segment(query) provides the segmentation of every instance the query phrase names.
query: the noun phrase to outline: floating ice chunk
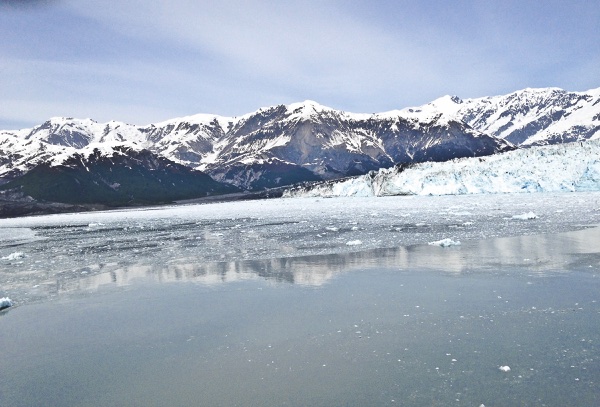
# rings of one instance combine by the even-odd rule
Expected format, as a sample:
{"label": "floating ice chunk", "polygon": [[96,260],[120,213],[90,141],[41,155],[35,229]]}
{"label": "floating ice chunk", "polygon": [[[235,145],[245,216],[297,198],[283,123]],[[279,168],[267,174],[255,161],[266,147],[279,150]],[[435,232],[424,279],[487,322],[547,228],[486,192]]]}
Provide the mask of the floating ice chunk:
{"label": "floating ice chunk", "polygon": [[431,245],[443,247],[456,246],[462,245],[460,241],[455,241],[449,238],[447,238],[437,241],[430,242],[427,244]]}
{"label": "floating ice chunk", "polygon": [[351,240],[353,241],[348,241],[346,244],[346,245],[351,246],[361,245],[362,243],[362,241],[360,240]]}
{"label": "floating ice chunk", "polygon": [[518,215],[516,215],[512,216],[512,219],[525,220],[537,219],[537,215],[531,211],[529,212]]}
{"label": "floating ice chunk", "polygon": [[11,299],[7,297],[2,297],[4,298],[0,298],[0,310],[2,310],[10,307],[14,304],[13,303]]}
{"label": "floating ice chunk", "polygon": [[104,226],[104,224],[99,222],[97,223],[90,223],[88,224],[88,228],[92,228],[102,226]]}
{"label": "floating ice chunk", "polygon": [[511,368],[508,366],[501,366],[500,365],[499,370],[503,372],[507,372],[511,371]]}
{"label": "floating ice chunk", "polygon": [[7,260],[12,261],[24,258],[25,256],[26,255],[22,252],[15,252],[13,253],[12,253],[7,256],[0,258],[3,260]]}
{"label": "floating ice chunk", "polygon": [[335,232],[339,231],[339,228],[335,227],[327,227],[324,229]]}

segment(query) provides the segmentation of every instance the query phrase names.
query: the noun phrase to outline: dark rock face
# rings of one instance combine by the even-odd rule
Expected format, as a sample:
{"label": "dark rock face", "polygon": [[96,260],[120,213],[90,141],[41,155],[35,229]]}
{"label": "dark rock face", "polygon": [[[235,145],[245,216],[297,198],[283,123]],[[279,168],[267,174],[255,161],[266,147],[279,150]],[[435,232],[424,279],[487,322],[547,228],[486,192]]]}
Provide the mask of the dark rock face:
{"label": "dark rock face", "polygon": [[35,200],[71,204],[101,204],[109,206],[116,206],[167,203],[175,200],[197,198],[204,196],[232,192],[236,192],[237,188],[214,181],[211,177],[201,172],[170,161],[146,150],[136,151],[129,148],[115,148],[112,156],[105,155],[96,150],[89,156],[76,154],[60,165],[40,164],[24,175],[0,187],[4,191],[19,191]]}
{"label": "dark rock face", "polygon": [[323,179],[304,167],[277,160],[270,160],[266,162],[248,164],[237,163],[220,170],[214,171],[210,174],[217,180],[224,183],[236,185],[244,185],[248,190],[255,191],[275,188],[310,181],[320,181]]}

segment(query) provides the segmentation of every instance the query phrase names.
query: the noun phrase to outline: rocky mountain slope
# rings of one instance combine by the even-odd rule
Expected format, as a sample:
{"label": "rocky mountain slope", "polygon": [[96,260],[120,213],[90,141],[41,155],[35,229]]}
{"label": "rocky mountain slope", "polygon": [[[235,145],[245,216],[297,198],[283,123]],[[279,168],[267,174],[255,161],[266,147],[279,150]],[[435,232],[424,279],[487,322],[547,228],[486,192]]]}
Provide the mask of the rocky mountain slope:
{"label": "rocky mountain slope", "polygon": [[173,201],[234,192],[239,190],[233,186],[217,182],[204,173],[170,161],[146,150],[137,151],[127,147],[116,147],[111,151],[95,149],[84,153],[77,153],[67,158],[59,165],[48,162],[39,164],[22,176],[0,186],[0,191],[17,191],[36,200],[69,204],[99,204],[109,206],[120,206],[165,203]]}
{"label": "rocky mountain slope", "polygon": [[[260,173],[261,187],[274,187],[288,184],[292,181],[309,181],[315,179],[333,179],[345,176],[361,174],[399,162],[442,161],[457,157],[487,155],[513,148],[510,144],[476,131],[461,122],[432,118],[425,120],[408,120],[397,114],[364,115],[342,112],[308,101],[303,103],[267,108],[245,117],[234,124],[222,140],[212,161],[205,159],[202,167],[218,180],[232,183],[239,186],[252,189],[258,186],[257,182],[248,179],[248,172],[255,174]],[[294,173],[295,177],[280,179],[282,175]]]}
{"label": "rocky mountain slope", "polygon": [[441,161],[458,157],[487,155],[513,148],[509,143],[479,132],[459,121],[443,117],[407,118],[397,112],[370,115],[345,113],[309,101],[302,103],[265,108],[239,118],[228,118],[206,115],[197,115],[145,126],[136,126],[115,122],[101,124],[88,119],[54,118],[32,129],[0,132],[0,179],[6,181],[21,176],[40,164],[59,165],[82,150],[96,148],[100,150],[126,147],[133,151],[147,150],[176,163],[207,172],[216,179],[250,190],[288,185],[294,182],[336,178],[363,173],[400,162]]}
{"label": "rocky mountain slope", "polygon": [[557,88],[542,88],[540,89],[525,89],[506,95],[462,100],[455,96],[446,96],[420,107],[403,109],[400,114],[421,118],[428,116],[442,115],[465,123],[482,132],[508,141],[519,146],[543,145],[600,138],[600,88],[594,89],[584,92],[570,92]]}

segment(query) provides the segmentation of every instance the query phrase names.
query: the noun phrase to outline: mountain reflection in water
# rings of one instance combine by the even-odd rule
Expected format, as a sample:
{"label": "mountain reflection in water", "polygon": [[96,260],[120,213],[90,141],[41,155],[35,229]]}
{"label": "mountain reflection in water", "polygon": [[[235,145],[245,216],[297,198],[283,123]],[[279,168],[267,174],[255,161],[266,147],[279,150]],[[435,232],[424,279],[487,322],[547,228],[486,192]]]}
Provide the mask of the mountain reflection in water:
{"label": "mountain reflection in water", "polygon": [[[190,282],[208,285],[224,284],[239,281],[261,279],[277,284],[294,284],[311,287],[319,287],[345,272],[378,268],[408,270],[428,269],[458,275],[477,272],[494,273],[510,272],[517,267],[532,275],[542,276],[548,273],[565,272],[572,270],[597,270],[600,263],[599,251],[600,229],[598,227],[554,235],[540,235],[490,239],[464,242],[459,246],[443,247],[424,245],[370,250],[362,252],[226,262],[199,262],[193,258],[171,259],[163,263],[105,264],[88,266],[74,271],[56,274],[49,278],[44,272],[34,277],[33,288],[22,286],[20,280],[5,285],[3,290],[21,292],[23,298],[16,298],[20,303],[40,300],[69,293],[90,293],[102,288],[119,287],[140,283],[155,283]],[[28,282],[32,281],[29,275]]]}

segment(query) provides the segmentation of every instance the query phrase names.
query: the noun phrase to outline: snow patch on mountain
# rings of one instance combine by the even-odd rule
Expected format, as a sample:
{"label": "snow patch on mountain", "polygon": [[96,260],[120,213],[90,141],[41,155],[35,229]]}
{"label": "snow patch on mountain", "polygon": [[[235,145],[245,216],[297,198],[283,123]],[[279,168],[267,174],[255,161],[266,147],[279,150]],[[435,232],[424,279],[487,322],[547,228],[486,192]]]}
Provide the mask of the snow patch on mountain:
{"label": "snow patch on mountain", "polygon": [[309,187],[300,187],[286,191],[283,196],[292,197],[378,196],[401,195],[438,195],[539,192],[580,191],[600,191],[600,140],[591,140],[584,142],[568,143],[560,145],[534,147],[485,157],[458,159],[446,162],[429,162],[383,169],[366,175],[336,182],[330,182]]}

